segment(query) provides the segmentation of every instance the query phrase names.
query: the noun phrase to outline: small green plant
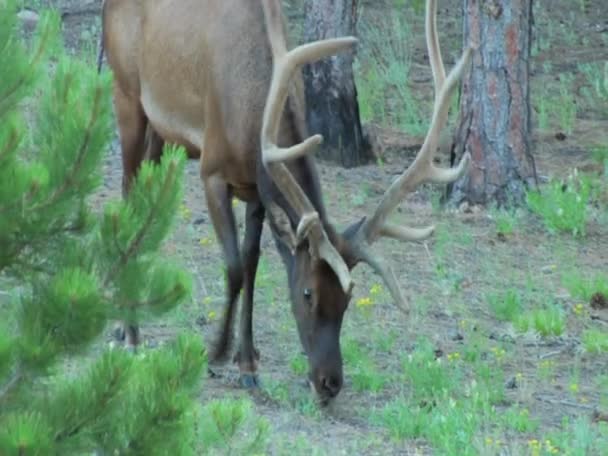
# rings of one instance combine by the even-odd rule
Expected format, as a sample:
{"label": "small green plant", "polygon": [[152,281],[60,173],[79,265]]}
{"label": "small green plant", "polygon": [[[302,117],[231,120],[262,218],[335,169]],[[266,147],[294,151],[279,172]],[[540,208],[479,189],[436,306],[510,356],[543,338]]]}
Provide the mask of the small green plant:
{"label": "small green plant", "polygon": [[590,277],[584,277],[577,271],[573,270],[562,274],[562,283],[569,292],[574,298],[583,300],[589,302],[594,294],[600,293],[608,297],[608,275],[600,273]]}
{"label": "small green plant", "polygon": [[432,345],[425,340],[421,340],[416,349],[410,354],[405,356],[402,362],[404,377],[411,385],[414,396],[424,401],[428,401],[447,392],[454,391],[457,387],[460,376],[460,372],[457,363],[448,364],[440,358],[436,358]]}
{"label": "small green plant", "polygon": [[[505,399],[505,378],[503,369],[498,364],[501,362],[498,358],[497,361],[491,362],[479,361],[474,364],[475,381],[475,387],[473,391],[478,400],[485,404],[494,405],[503,403]],[[499,349],[494,352],[496,358],[496,352],[500,357],[504,357],[504,350]]]}
{"label": "small green plant", "polygon": [[344,342],[343,354],[347,372],[352,380],[353,388],[358,391],[365,391],[378,392],[384,387],[388,380],[386,376],[378,369],[368,353],[363,350],[362,346],[352,339]]}
{"label": "small green plant", "polygon": [[587,219],[587,206],[591,193],[592,187],[590,179],[575,170],[565,182],[555,181],[550,182],[542,191],[532,190],[527,193],[527,204],[531,211],[539,215],[543,220],[548,230],[553,233],[560,232],[568,232],[575,236],[584,236]]}
{"label": "small green plant", "polygon": [[505,412],[503,416],[503,423],[505,427],[509,428],[521,433],[528,433],[536,431],[539,426],[538,420],[532,419],[528,409],[516,407],[512,407]]}
{"label": "small green plant", "polygon": [[424,431],[428,426],[428,410],[412,404],[408,402],[405,398],[400,397],[390,401],[381,408],[372,412],[370,418],[371,423],[377,425],[384,427],[392,438],[399,440],[417,438],[423,435]]}
{"label": "small green plant", "polygon": [[582,341],[584,349],[588,352],[597,354],[602,353],[608,353],[608,333],[605,332],[598,329],[589,329],[582,332]]}
{"label": "small green plant", "polygon": [[565,315],[563,309],[559,306],[554,304],[532,311],[530,315],[531,324],[535,331],[544,337],[551,336],[558,336],[564,333],[565,327]]}
{"label": "small green plant", "polygon": [[508,321],[513,322],[521,312],[523,308],[521,301],[520,295],[515,289],[509,289],[503,293],[495,294],[490,294],[487,298],[490,307],[497,319],[504,321]]}
{"label": "small green plant", "polygon": [[573,132],[576,121],[577,111],[577,103],[572,88],[573,76],[565,74],[560,74],[559,96],[557,105],[556,105],[560,129],[569,135]]}
{"label": "small green plant", "polygon": [[597,147],[592,150],[592,158],[599,164],[603,166],[603,170],[604,178],[608,179],[608,146],[603,146],[601,147]]}
{"label": "small green plant", "polygon": [[571,455],[596,455],[605,454],[608,447],[608,426],[604,423],[593,424],[589,417],[583,415],[577,418],[572,421],[568,418],[564,418],[561,431],[550,433],[547,437],[553,444],[561,450],[560,454]]}
{"label": "small green plant", "polygon": [[300,353],[299,353],[291,358],[290,362],[290,366],[295,375],[305,375],[308,369],[308,365],[306,357]]}
{"label": "small green plant", "polygon": [[253,454],[264,450],[267,444],[269,424],[266,420],[256,417],[253,411],[253,403],[248,399],[217,399],[209,402],[203,407],[199,432],[200,444],[205,454],[209,454],[214,449],[218,454]]}
{"label": "small green plant", "polygon": [[602,63],[587,63],[579,65],[579,69],[586,77],[590,87],[584,87],[583,94],[590,106],[595,106],[598,104],[602,104],[602,108],[605,109],[605,101],[608,100],[608,61]]}
{"label": "small green plant", "polygon": [[[538,90],[534,105],[535,104],[538,117],[538,126],[540,130],[545,131],[549,130],[555,124],[562,131],[568,134],[572,134],[576,122],[577,110],[577,104],[572,89],[573,76],[561,72],[559,75],[559,85],[556,87],[545,85]],[[544,70],[546,74],[552,74],[552,67],[547,62],[544,66]]]}
{"label": "small green plant", "polygon": [[524,333],[532,329],[543,337],[556,336],[563,334],[566,324],[566,319],[564,310],[556,304],[551,304],[517,316],[512,323],[517,332]]}
{"label": "small green plant", "polygon": [[371,360],[367,359],[355,368],[351,375],[353,387],[356,391],[364,391],[377,392],[383,389],[388,380],[386,376],[381,373]]}
{"label": "small green plant", "polygon": [[427,122],[422,114],[419,101],[415,98],[409,83],[408,75],[410,71],[412,52],[411,28],[407,10],[402,13],[392,15],[389,26],[380,32],[375,23],[367,23],[363,17],[359,25],[360,33],[365,41],[370,44],[360,55],[355,64],[361,118],[365,121],[374,121],[399,128],[410,134],[422,135],[426,132]]}
{"label": "small green plant", "polygon": [[517,226],[517,217],[514,211],[499,211],[495,216],[496,229],[497,233],[503,236],[510,235],[514,233]]}

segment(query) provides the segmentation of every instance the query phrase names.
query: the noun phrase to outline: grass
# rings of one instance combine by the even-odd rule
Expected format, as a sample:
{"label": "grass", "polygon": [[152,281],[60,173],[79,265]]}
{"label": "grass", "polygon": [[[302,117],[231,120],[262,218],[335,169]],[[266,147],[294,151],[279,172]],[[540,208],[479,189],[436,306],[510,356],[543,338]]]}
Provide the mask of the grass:
{"label": "grass", "polygon": [[490,294],[487,299],[491,310],[492,310],[496,318],[502,321],[506,321],[513,322],[523,309],[521,301],[520,295],[515,289],[509,289],[503,293],[497,294]]}
{"label": "grass", "polygon": [[503,416],[503,424],[505,428],[513,430],[520,433],[531,433],[536,431],[539,426],[539,421],[531,417],[528,408],[512,407],[505,412]]}
{"label": "grass", "polygon": [[501,210],[499,211],[493,211],[492,216],[496,225],[496,230],[497,234],[504,236],[508,236],[513,234],[516,230],[518,226],[518,216],[515,210]]}
{"label": "grass", "polygon": [[587,303],[589,302],[594,294],[599,293],[608,296],[608,274],[602,273],[590,274],[587,276],[583,276],[578,270],[570,270],[563,273],[562,276],[561,281],[563,285],[569,292],[573,298],[585,301]]}
{"label": "grass", "polygon": [[411,71],[412,51],[412,33],[409,21],[408,9],[403,9],[404,13],[392,14],[385,28],[380,29],[374,24],[367,23],[365,14],[361,19],[358,27],[361,38],[367,45],[360,49],[360,53],[355,65],[355,72],[358,95],[360,114],[363,121],[371,121],[396,128],[413,135],[423,135],[427,129],[427,121],[420,102],[414,95],[409,76]]}
{"label": "grass", "polygon": [[522,333],[533,331],[543,337],[559,336],[564,333],[566,326],[566,317],[563,308],[556,304],[551,304],[531,310],[517,317],[513,322],[516,330]]}
{"label": "grass", "polygon": [[591,329],[584,330],[581,336],[584,349],[589,353],[595,354],[608,353],[608,333],[596,328]]}
{"label": "grass", "polygon": [[342,348],[346,374],[351,378],[354,390],[359,391],[368,391],[373,393],[381,391],[388,381],[387,375],[380,371],[369,353],[357,342],[351,339],[347,339],[343,344]]}
{"label": "grass", "polygon": [[[558,86],[546,85],[541,89],[534,92],[534,103],[537,113],[538,128],[542,131],[548,131],[554,128],[568,135],[572,134],[574,130],[577,118],[578,108],[576,97],[572,91],[573,77],[569,74],[563,73],[558,75]],[[547,74],[551,74],[553,70],[550,64],[546,64],[544,69]]]}
{"label": "grass", "polygon": [[447,364],[444,360],[436,357],[433,347],[426,339],[420,339],[418,346],[412,353],[405,356],[402,361],[403,378],[410,385],[413,397],[420,401],[431,402],[437,397],[445,393],[449,393],[457,388],[459,377],[459,372],[457,366]]}
{"label": "grass", "polygon": [[549,232],[553,233],[564,232],[577,236],[585,236],[588,214],[588,205],[592,190],[592,184],[589,178],[576,172],[575,170],[566,181],[552,181],[540,191],[532,190],[527,193],[527,203],[530,210],[540,216]]}

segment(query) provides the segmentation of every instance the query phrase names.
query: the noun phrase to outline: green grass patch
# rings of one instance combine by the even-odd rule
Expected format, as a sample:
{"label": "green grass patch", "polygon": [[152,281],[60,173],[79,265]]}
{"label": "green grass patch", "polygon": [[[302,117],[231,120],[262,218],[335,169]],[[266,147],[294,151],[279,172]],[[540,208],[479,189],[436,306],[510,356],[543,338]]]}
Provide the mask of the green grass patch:
{"label": "green grass patch", "polygon": [[556,304],[550,304],[543,307],[532,310],[516,317],[513,323],[514,328],[520,333],[524,333],[530,331],[534,331],[543,337],[555,336],[559,336],[564,333],[566,325],[566,316],[563,308]]}
{"label": "green grass patch", "polygon": [[550,233],[567,232],[575,236],[584,236],[588,214],[588,204],[592,190],[592,182],[587,176],[581,175],[574,171],[565,182],[553,180],[541,190],[532,190],[527,193],[527,204],[531,211],[540,216]]}
{"label": "green grass patch", "polygon": [[354,390],[376,392],[382,390],[389,380],[386,374],[380,371],[368,353],[361,344],[351,339],[347,339],[343,344],[342,350],[345,366],[346,374],[350,377]]}
{"label": "green grass patch", "polygon": [[530,418],[529,410],[525,408],[513,407],[507,410],[502,416],[502,422],[505,427],[521,433],[528,433],[535,432],[539,426],[538,420]]}
{"label": "green grass patch", "polygon": [[502,293],[490,294],[487,297],[488,304],[494,315],[498,320],[511,322],[515,320],[518,315],[522,312],[523,308],[520,295],[515,289],[510,289]]}
{"label": "green grass patch", "polygon": [[594,328],[583,331],[581,336],[582,342],[584,348],[587,352],[597,354],[604,353],[608,353],[608,334],[604,331]]}
{"label": "green grass patch", "polygon": [[608,275],[602,273],[591,276],[584,277],[579,271],[572,270],[563,274],[561,280],[563,285],[575,299],[580,299],[589,302],[594,294],[600,293],[608,297]]}

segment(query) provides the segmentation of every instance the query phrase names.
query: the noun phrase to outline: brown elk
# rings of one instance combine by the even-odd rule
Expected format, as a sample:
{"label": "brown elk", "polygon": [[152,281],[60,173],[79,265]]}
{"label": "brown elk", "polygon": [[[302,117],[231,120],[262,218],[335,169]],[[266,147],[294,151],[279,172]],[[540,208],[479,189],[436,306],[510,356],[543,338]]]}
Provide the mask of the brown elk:
{"label": "brown elk", "polygon": [[[339,233],[331,224],[322,199],[321,187],[311,152],[321,141],[320,135],[307,137],[301,65],[352,48],[355,38],[341,38],[310,43],[287,52],[285,26],[280,0],[106,0],[103,11],[103,45],[115,76],[114,99],[122,150],[125,192],[144,157],[158,159],[165,141],[183,145],[192,153],[200,152],[200,171],[210,216],[227,264],[227,293],[224,317],[212,360],[225,360],[229,352],[235,308],[239,293],[243,290],[238,347],[235,357],[244,386],[256,386],[258,352],[254,349],[252,323],[254,281],[260,253],[260,240],[264,218],[268,219],[278,249],[286,267],[292,307],[302,345],[308,357],[310,381],[322,402],[338,395],[343,379],[339,337],[343,316],[349,302],[353,284],[349,271],[360,262],[367,263],[383,278],[396,303],[404,309],[407,305],[392,270],[371,252],[370,245],[382,236],[408,241],[426,239],[434,228],[417,229],[393,226],[386,219],[408,193],[424,182],[451,183],[465,172],[469,159],[467,155],[455,169],[438,169],[432,162],[440,132],[447,122],[449,98],[471,55],[467,49],[446,79],[435,24],[436,1],[427,0],[426,27],[427,43],[436,92],[433,116],[429,132],[413,164],[390,185],[374,213]],[[247,203],[244,241],[240,249],[231,201],[233,195]],[[137,343],[133,327],[127,337],[128,342]]]}

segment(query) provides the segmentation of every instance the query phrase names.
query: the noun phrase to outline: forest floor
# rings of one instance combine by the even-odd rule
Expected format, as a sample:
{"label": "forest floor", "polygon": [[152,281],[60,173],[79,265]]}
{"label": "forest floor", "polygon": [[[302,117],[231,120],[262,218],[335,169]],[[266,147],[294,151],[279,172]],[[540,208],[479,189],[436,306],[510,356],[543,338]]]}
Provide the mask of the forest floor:
{"label": "forest floor", "polygon": [[[535,3],[535,42],[531,64],[534,117],[534,154],[541,183],[568,177],[576,167],[603,185],[597,204],[588,204],[585,236],[549,232],[541,218],[524,208],[511,213],[493,208],[471,208],[449,212],[437,207],[439,190],[423,187],[402,204],[394,221],[423,226],[434,222],[438,229],[430,241],[405,245],[382,239],[374,248],[392,265],[414,308],[407,319],[392,303],[377,276],[365,266],[354,270],[355,294],[346,315],[341,337],[345,364],[345,386],[330,409],[320,409],[303,383],[305,364],[289,303],[285,273],[267,227],[262,238],[263,251],[256,283],[254,319],[254,340],[261,354],[260,374],[265,394],[251,395],[238,387],[236,366],[228,365],[203,383],[200,401],[229,397],[252,397],[255,419],[268,422],[271,435],[264,454],[347,454],[376,455],[439,454],[530,454],[608,454],[608,310],[597,291],[608,292],[608,215],[603,164],[596,156],[608,147],[608,99],[595,94],[594,80],[608,83],[603,64],[608,61],[608,3],[600,0],[575,2],[560,0]],[[385,188],[412,160],[425,130],[399,111],[401,101],[388,90],[376,91],[366,72],[384,57],[368,52],[357,62],[363,116],[378,136],[379,163],[349,170],[321,163],[320,173],[329,214],[340,227],[370,212]],[[166,247],[190,269],[195,279],[193,299],[166,318],[143,325],[142,333],[147,345],[158,344],[183,330],[198,330],[208,344],[213,340],[225,296],[222,256],[210,223],[195,160],[187,164],[185,197],[177,226]],[[426,124],[432,92],[431,79],[424,52],[422,14],[394,5],[408,2],[366,1],[361,3],[362,48],[381,49],[372,30],[396,17],[407,30],[404,56],[412,57],[402,83],[420,106],[420,124]],[[64,35],[70,49],[97,49],[100,30],[99,1],[57,0],[23,0],[25,6],[35,10],[48,3],[64,12]],[[439,28],[448,66],[461,46],[461,0],[440,1]],[[95,204],[120,196],[121,169],[119,144],[115,140],[105,162],[105,180]],[[216,448],[217,454],[239,454],[239,445],[251,437],[244,431],[230,447]],[[244,203],[236,204],[240,232],[243,228]]]}

